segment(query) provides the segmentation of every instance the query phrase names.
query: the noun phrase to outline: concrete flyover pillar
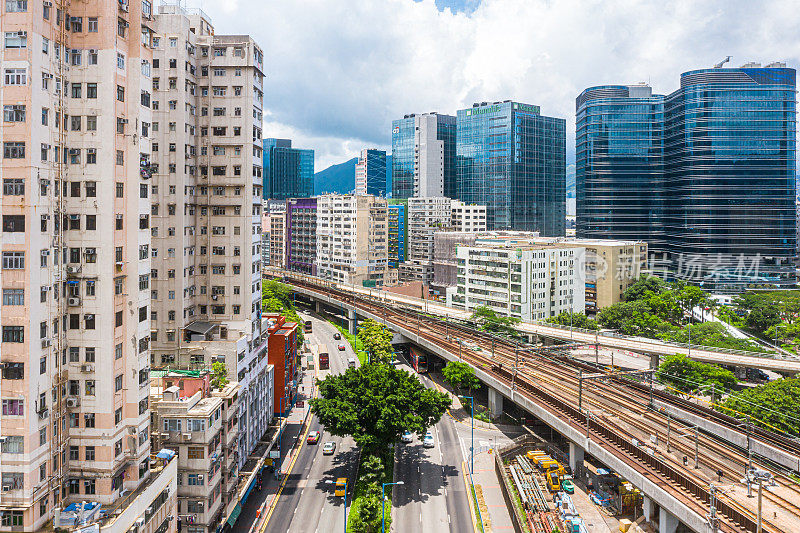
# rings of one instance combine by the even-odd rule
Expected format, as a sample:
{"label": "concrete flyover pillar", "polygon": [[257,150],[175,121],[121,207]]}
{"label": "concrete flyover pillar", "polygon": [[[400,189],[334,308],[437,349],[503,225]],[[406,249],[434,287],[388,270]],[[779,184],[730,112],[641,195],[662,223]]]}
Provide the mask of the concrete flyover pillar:
{"label": "concrete flyover pillar", "polygon": [[660,356],[657,354],[651,354],[650,357],[650,369],[658,369],[658,368],[660,364]]}
{"label": "concrete flyover pillar", "polygon": [[648,522],[653,519],[653,503],[652,499],[645,495],[643,495],[643,515]]}
{"label": "concrete flyover pillar", "polygon": [[314,309],[317,314],[321,314],[322,310],[322,308],[321,304],[319,300],[315,300],[315,302]]}
{"label": "concrete flyover pillar", "polygon": [[498,417],[502,414],[503,410],[503,397],[501,393],[490,387],[487,387],[488,391],[488,405],[490,413],[493,418]]}
{"label": "concrete flyover pillar", "polygon": [[659,517],[659,528],[658,526],[659,533],[675,533],[679,524],[678,518],[671,514],[663,508],[660,508]]}
{"label": "concrete flyover pillar", "polygon": [[354,335],[357,333],[356,328],[357,324],[356,323],[357,319],[355,310],[347,310],[347,316],[348,330],[350,334]]}
{"label": "concrete flyover pillar", "polygon": [[570,441],[569,446],[569,464],[574,476],[578,477],[580,469],[582,470],[584,462],[584,449],[578,445]]}

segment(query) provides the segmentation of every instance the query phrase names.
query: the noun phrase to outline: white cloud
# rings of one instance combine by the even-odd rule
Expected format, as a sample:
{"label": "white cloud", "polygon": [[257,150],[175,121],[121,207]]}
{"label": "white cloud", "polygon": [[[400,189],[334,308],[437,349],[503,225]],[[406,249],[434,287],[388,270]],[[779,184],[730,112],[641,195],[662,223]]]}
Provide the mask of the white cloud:
{"label": "white cloud", "polygon": [[657,93],[669,93],[677,88],[682,71],[708,67],[730,54],[735,65],[750,61],[784,61],[795,67],[800,60],[800,40],[796,39],[800,13],[791,1],[674,1],[484,0],[470,15],[438,10],[433,1],[393,0],[226,0],[201,7],[212,16],[218,33],[250,33],[265,50],[266,78],[265,106],[269,112],[264,131],[265,136],[291,136],[297,146],[316,149],[318,169],[353,156],[363,147],[389,145],[391,120],[411,112],[438,111],[452,113],[477,101],[511,99],[541,105],[542,113],[568,119],[567,156],[574,154],[574,99],[586,86],[649,81]]}

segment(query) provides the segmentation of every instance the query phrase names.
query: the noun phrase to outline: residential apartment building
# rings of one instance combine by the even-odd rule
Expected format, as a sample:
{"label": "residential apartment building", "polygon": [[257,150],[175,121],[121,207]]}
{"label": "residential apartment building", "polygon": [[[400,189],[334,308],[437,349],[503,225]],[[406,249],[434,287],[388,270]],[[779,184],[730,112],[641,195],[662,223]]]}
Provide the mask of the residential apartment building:
{"label": "residential apartment building", "polygon": [[[149,296],[150,240],[149,172],[152,112],[150,106],[153,22],[150,2],[106,0],[70,4],[68,15],[60,3],[9,0],[0,5],[4,35],[2,100],[3,124],[1,276],[3,296],[0,388],[2,399],[2,491],[0,499],[1,529],[36,532],[54,517],[54,509],[66,509],[77,502],[93,502],[94,507],[113,505],[148,481],[161,487],[170,485],[169,474],[151,471],[148,410],[150,339]],[[127,521],[137,509],[139,502],[122,507]],[[164,515],[160,513],[143,521],[150,525]]]}
{"label": "residential apartment building", "polygon": [[482,232],[487,230],[486,213],[486,205],[466,204],[458,200],[451,200],[451,219],[450,226],[454,231],[465,232]]}
{"label": "residential apartment building", "polygon": [[291,322],[287,322],[283,316],[275,314],[266,315],[268,322],[268,328],[270,335],[268,345],[268,355],[270,367],[273,368],[273,386],[271,393],[269,406],[264,406],[270,416],[274,413],[283,415],[294,403],[296,399],[299,367],[297,347],[297,330],[298,324]]}
{"label": "residential apartment building", "polygon": [[637,281],[643,273],[648,272],[648,244],[643,241],[622,241],[607,239],[566,239],[566,246],[579,245],[585,249],[585,297],[586,313],[589,314],[622,301],[622,296],[626,289]]}
{"label": "residential apartment building", "polygon": [[739,290],[753,285],[792,286],[796,280],[793,258],[796,254],[796,71],[779,62],[766,65],[750,63],[738,68],[712,68],[682,73],[679,89],[665,96],[654,95],[648,86],[602,86],[585,89],[576,99],[576,148],[577,236],[583,238],[647,239],[650,253],[659,260],[667,277],[683,279],[722,291]]}
{"label": "residential apartment building", "polygon": [[[262,146],[263,52],[248,35],[216,35],[209,17],[200,10],[187,10],[175,4],[161,5],[155,23],[152,90],[153,130],[158,134],[151,147],[156,168],[150,186],[152,238],[150,276],[153,366],[169,368],[208,369],[214,361],[225,361],[231,379],[241,385],[239,420],[243,427],[250,428],[259,421],[258,407],[265,401],[254,394],[267,388],[266,331],[261,315],[261,268]],[[238,461],[243,464],[258,439],[240,439]]]}
{"label": "residential apartment building", "polygon": [[455,164],[456,144],[456,117],[435,113],[410,114],[392,122],[392,197],[398,199],[416,197],[456,197],[456,168]]}
{"label": "residential apartment building", "polygon": [[372,196],[342,195],[331,194],[317,197],[317,276],[338,282],[369,285],[382,285],[396,282],[396,270],[388,268],[388,204],[386,199]]}
{"label": "residential apartment building", "polygon": [[477,239],[473,245],[457,246],[456,254],[457,266],[457,285],[446,289],[447,304],[470,312],[481,306],[486,306],[501,314],[527,320],[543,320],[555,316],[565,311],[584,312],[584,248],[577,246],[554,246],[538,243],[526,238],[490,237]]}
{"label": "residential apartment building", "polygon": [[285,228],[286,240],[286,247],[285,268],[292,271],[299,272],[311,275],[316,275],[316,242],[317,202],[316,198],[305,198],[303,199],[287,199],[286,204],[286,224]]}
{"label": "residential apartment building", "polygon": [[432,265],[434,233],[449,228],[452,218],[451,199],[444,197],[413,197],[408,199],[408,259],[399,266],[399,280],[404,281],[422,281],[424,285],[429,285],[433,277],[433,269]]}
{"label": "residential apartment building", "polygon": [[269,240],[269,253],[270,265],[276,267],[281,268],[285,268],[286,252],[286,201],[267,201],[268,207],[268,212],[266,217],[269,230],[269,234],[262,237],[262,241]]}
{"label": "residential apartment building", "polygon": [[385,197],[387,192],[387,178],[386,151],[375,149],[363,149],[355,167],[355,195],[369,195]]}
{"label": "residential apartment building", "polygon": [[284,200],[290,198],[306,198],[314,195],[314,150],[292,148],[292,140],[269,138],[263,140],[263,162],[264,174],[263,193],[265,199]]}
{"label": "residential apartment building", "polygon": [[232,509],[236,505],[237,471],[236,457],[238,434],[238,383],[232,382],[210,395],[210,387],[198,387],[194,384],[208,384],[208,373],[203,374],[198,373],[197,377],[177,374],[161,377],[162,385],[151,388],[152,415],[152,439],[156,448],[168,448],[176,453],[178,465],[177,478],[177,511],[188,530],[197,533],[213,533],[223,526]]}
{"label": "residential apartment building", "polygon": [[536,231],[545,236],[565,236],[566,206],[565,119],[541,116],[539,106],[507,101],[490,103],[486,102],[476,103],[470,108],[457,111],[456,153],[457,169],[455,197],[469,204],[487,204],[487,229],[492,230],[509,230]]}
{"label": "residential apartment building", "polygon": [[407,257],[407,201],[405,200],[389,200],[388,211],[388,264],[390,268],[396,269]]}

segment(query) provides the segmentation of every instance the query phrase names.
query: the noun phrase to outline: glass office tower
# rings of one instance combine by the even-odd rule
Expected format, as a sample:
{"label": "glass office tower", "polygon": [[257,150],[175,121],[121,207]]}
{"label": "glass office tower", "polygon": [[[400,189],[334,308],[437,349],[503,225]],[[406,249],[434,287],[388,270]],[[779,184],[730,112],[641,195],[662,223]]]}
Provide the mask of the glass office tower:
{"label": "glass office tower", "polygon": [[456,161],[457,177],[456,197],[467,203],[487,205],[487,225],[490,230],[510,229],[532,231],[539,231],[542,236],[565,236],[565,119],[541,116],[539,107],[510,101],[490,103],[483,102],[457,112],[457,138]]}
{"label": "glass office tower", "polygon": [[431,113],[405,115],[403,119],[392,121],[392,198],[429,197],[455,197],[456,185],[455,153],[456,149],[456,116]]}
{"label": "glass office tower", "polygon": [[664,96],[653,95],[651,87],[642,84],[631,86],[600,86],[585,89],[576,100],[576,234],[582,238],[611,238],[625,240],[646,240],[653,248],[661,238],[660,224],[663,218],[663,149]]}
{"label": "glass office tower", "polygon": [[314,196],[314,150],[292,148],[292,141],[287,139],[279,139],[269,138],[263,140],[263,195],[265,199],[285,200],[289,198],[304,198]]}
{"label": "glass office tower", "polygon": [[355,189],[357,195],[369,195],[385,197],[387,190],[386,153],[384,150],[372,149],[363,149],[355,166]]}
{"label": "glass office tower", "polygon": [[[663,116],[658,110],[658,101],[611,93],[604,88],[588,89],[578,97],[576,135],[578,231],[579,236],[650,239],[650,252],[663,262],[667,276],[688,280],[718,291],[737,290],[751,286],[786,286],[795,283],[793,260],[797,245],[795,200],[796,144],[796,71],[778,62],[762,67],[751,63],[739,68],[716,68],[690,71],[681,75],[680,89],[663,98]],[[627,185],[646,187],[642,194],[626,190]],[[659,136],[663,139],[663,157],[659,160]]]}
{"label": "glass office tower", "polygon": [[390,268],[398,268],[400,263],[404,262],[407,257],[407,240],[406,236],[407,220],[407,200],[401,199],[389,199],[388,212],[388,264]]}

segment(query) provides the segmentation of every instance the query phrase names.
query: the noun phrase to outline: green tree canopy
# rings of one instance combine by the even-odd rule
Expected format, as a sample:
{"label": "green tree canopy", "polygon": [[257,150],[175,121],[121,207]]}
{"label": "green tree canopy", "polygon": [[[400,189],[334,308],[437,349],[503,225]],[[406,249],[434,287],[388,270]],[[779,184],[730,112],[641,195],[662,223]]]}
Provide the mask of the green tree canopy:
{"label": "green tree canopy", "polygon": [[212,388],[217,389],[223,389],[229,382],[226,365],[222,362],[218,361],[213,363],[212,367],[211,378],[211,384]]}
{"label": "green tree canopy", "polygon": [[393,357],[393,351],[391,343],[392,333],[382,324],[370,319],[359,322],[357,337],[369,355],[369,362],[374,363],[385,364],[391,361]]}
{"label": "green tree canopy", "polygon": [[656,374],[659,381],[672,386],[680,391],[687,392],[698,390],[708,391],[713,383],[716,392],[720,393],[733,388],[737,382],[735,375],[731,372],[717,366],[694,361],[683,355],[676,354],[665,357],[662,361]]}
{"label": "green tree canopy", "polygon": [[521,322],[519,318],[500,315],[492,309],[486,306],[481,306],[476,308],[471,317],[471,321],[478,325],[482,330],[509,336],[515,336],[517,333],[516,326]]}
{"label": "green tree canopy", "polygon": [[642,275],[636,282],[627,288],[623,294],[623,300],[628,302],[637,300],[646,299],[653,295],[657,295],[668,289],[667,284],[659,277],[651,275]]}
{"label": "green tree canopy", "polygon": [[480,381],[475,375],[475,371],[469,364],[459,361],[451,361],[443,368],[442,373],[444,380],[459,392],[466,389],[470,391],[480,386]]}
{"label": "green tree canopy", "polygon": [[366,493],[361,499],[360,505],[358,509],[358,516],[353,520],[349,530],[355,533],[375,533],[380,531],[382,515],[381,488],[375,483],[371,483],[367,486]]}
{"label": "green tree canopy", "polygon": [[565,311],[556,316],[548,318],[546,322],[566,326],[571,326],[575,328],[595,330],[600,329],[596,321],[588,318],[582,311],[578,313],[569,311]]}
{"label": "green tree canopy", "polygon": [[777,429],[795,436],[800,435],[800,379],[793,378],[775,380],[765,384],[730,395],[723,403],[723,408],[718,408],[723,412],[735,416],[750,415],[754,423],[773,430]]}
{"label": "green tree canopy", "polygon": [[[682,328],[669,332],[664,339],[677,342],[686,343],[690,342],[695,345],[760,352],[766,351],[760,345],[746,339],[735,338],[728,333],[724,325],[718,322],[695,323],[690,327]],[[691,331],[691,336],[689,333],[689,328]]]}
{"label": "green tree canopy", "polygon": [[378,454],[400,438],[404,430],[422,435],[428,428],[439,420],[451,403],[448,395],[423,386],[418,379],[407,372],[389,365],[371,364],[349,369],[343,374],[331,374],[319,383],[319,398],[310,400],[312,411],[331,434],[341,436],[350,435],[365,453]]}
{"label": "green tree canopy", "polygon": [[299,347],[304,342],[303,321],[297,313],[294,307],[292,299],[292,291],[291,287],[276,280],[264,280],[262,283],[262,308],[264,312],[275,313],[279,313],[284,316],[287,321],[298,323],[297,336],[297,343]]}
{"label": "green tree canopy", "polygon": [[605,308],[601,309],[597,316],[597,322],[607,328],[614,329],[623,334],[649,337],[654,338],[670,330],[672,326],[667,322],[651,312],[650,306],[645,301],[637,300],[628,302],[621,302]]}

